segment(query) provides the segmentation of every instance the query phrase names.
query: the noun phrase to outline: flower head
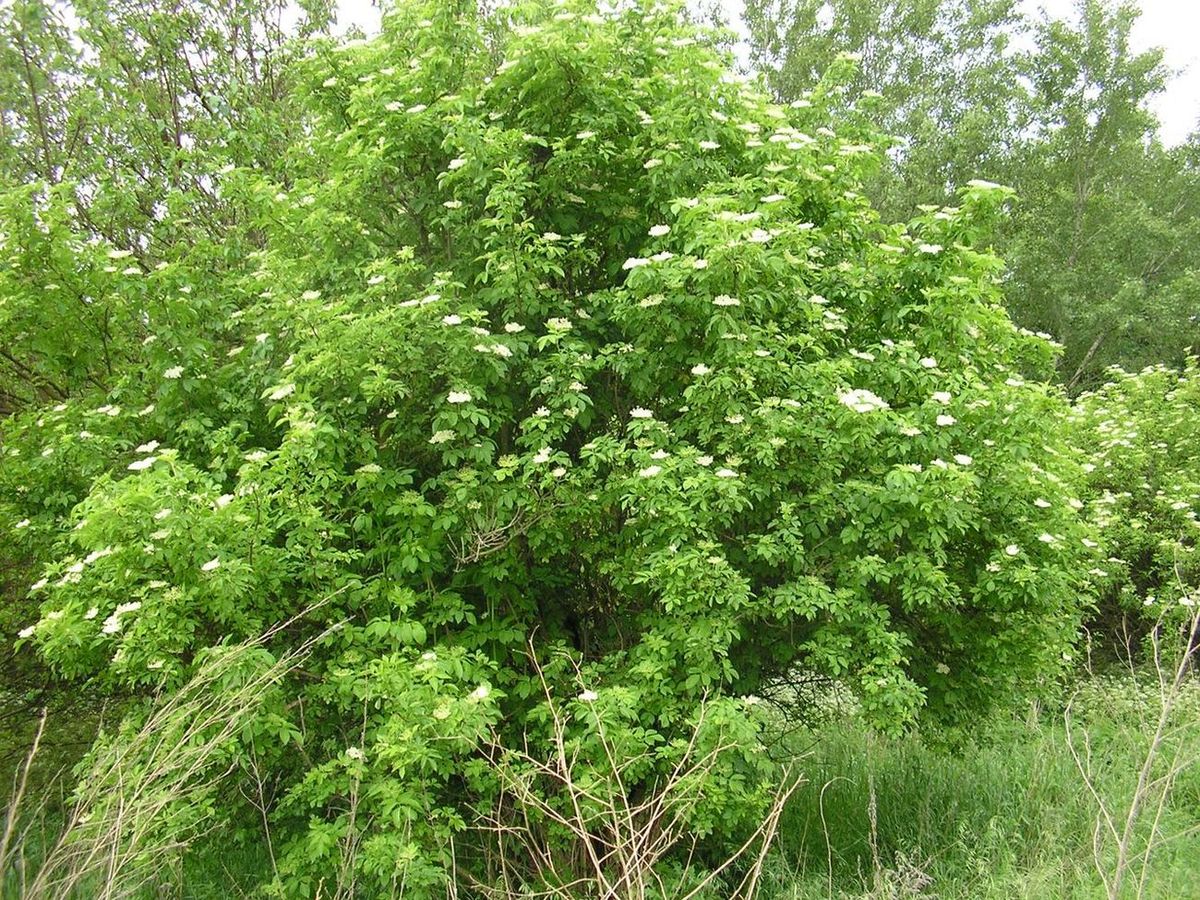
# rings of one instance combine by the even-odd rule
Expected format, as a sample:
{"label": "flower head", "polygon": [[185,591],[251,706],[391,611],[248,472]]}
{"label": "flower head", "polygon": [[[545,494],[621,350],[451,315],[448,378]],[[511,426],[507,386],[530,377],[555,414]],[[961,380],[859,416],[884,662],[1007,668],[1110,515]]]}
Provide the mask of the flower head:
{"label": "flower head", "polygon": [[839,402],[858,413],[866,413],[889,409],[889,404],[871,391],[866,389],[854,389],[837,395]]}

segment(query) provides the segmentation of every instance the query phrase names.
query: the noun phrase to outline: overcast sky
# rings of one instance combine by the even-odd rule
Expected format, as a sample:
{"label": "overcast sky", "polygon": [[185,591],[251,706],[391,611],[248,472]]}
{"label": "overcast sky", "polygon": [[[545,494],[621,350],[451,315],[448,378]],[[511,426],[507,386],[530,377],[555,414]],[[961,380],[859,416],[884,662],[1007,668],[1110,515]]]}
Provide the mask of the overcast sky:
{"label": "overcast sky", "polygon": [[[1179,73],[1169,84],[1167,90],[1153,101],[1152,108],[1162,123],[1161,137],[1168,146],[1179,143],[1199,124],[1200,116],[1200,0],[1136,0],[1143,13],[1135,26],[1133,41],[1135,52],[1158,45],[1164,49],[1166,65]],[[379,30],[379,9],[369,0],[338,0],[339,27],[344,29],[356,24],[370,34]],[[1054,18],[1071,17],[1076,0],[1021,0],[1025,9],[1035,13],[1041,9]],[[722,0],[731,19],[736,19],[741,10],[743,0]]]}

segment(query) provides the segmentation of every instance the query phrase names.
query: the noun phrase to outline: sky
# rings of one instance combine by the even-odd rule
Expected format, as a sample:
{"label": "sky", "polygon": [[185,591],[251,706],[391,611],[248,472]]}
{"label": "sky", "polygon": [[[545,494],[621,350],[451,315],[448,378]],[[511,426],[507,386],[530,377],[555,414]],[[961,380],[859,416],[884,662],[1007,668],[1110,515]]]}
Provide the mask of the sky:
{"label": "sky", "polygon": [[[1164,49],[1166,66],[1179,73],[1169,83],[1166,91],[1152,100],[1151,107],[1162,124],[1161,137],[1166,145],[1180,144],[1200,123],[1200,0],[1135,0],[1142,13],[1135,26],[1132,38],[1133,48],[1137,52],[1156,46]],[[379,31],[380,11],[370,0],[338,0],[338,20],[340,30],[357,25],[369,34]],[[1040,10],[1055,18],[1071,17],[1076,0],[1021,0],[1022,8],[1036,15]],[[743,0],[722,0],[728,17],[736,24],[739,20]]]}

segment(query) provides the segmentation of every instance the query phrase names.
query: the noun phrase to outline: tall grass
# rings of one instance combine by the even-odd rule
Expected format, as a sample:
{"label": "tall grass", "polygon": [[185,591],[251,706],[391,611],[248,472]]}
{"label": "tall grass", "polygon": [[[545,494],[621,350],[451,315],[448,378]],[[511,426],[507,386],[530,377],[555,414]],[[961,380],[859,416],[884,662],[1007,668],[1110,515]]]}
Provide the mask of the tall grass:
{"label": "tall grass", "polygon": [[[890,739],[870,734],[849,721],[809,736],[813,744],[802,767],[807,783],[798,790],[781,821],[779,851],[764,898],[871,897],[1003,898],[1090,898],[1107,896],[1106,884],[1093,853],[1098,810],[1095,795],[1082,778],[1068,740],[1069,728],[1076,746],[1084,734],[1091,749],[1093,788],[1115,808],[1126,808],[1136,793],[1146,751],[1146,734],[1141,726],[1153,687],[1132,676],[1090,679],[1075,696],[1070,724],[1059,711],[1032,710],[1027,718],[993,721],[975,741],[951,749],[913,735]],[[1200,838],[1194,831],[1200,812],[1200,771],[1193,767],[1180,771],[1158,821],[1144,824],[1164,837],[1148,860],[1142,896],[1168,898],[1195,896],[1200,882]],[[1175,734],[1186,754],[1200,750],[1200,686],[1186,686],[1182,706],[1188,716]],[[1112,864],[1111,849],[1099,862]],[[1134,884],[1121,896],[1135,896]]]}

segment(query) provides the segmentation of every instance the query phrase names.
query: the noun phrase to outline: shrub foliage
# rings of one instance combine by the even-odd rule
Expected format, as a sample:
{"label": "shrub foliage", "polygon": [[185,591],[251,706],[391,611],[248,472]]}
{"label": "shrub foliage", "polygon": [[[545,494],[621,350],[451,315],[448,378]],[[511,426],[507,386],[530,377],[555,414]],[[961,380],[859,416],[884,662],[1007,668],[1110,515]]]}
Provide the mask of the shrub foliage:
{"label": "shrub foliage", "polygon": [[798,672],[843,680],[874,724],[898,729],[923,714],[957,724],[1052,675],[1069,655],[1089,553],[1073,499],[1081,473],[1065,439],[1063,397],[1037,378],[1051,369],[1052,345],[1013,327],[999,303],[999,261],[986,250],[987,230],[1011,192],[983,181],[962,187],[957,207],[926,208],[908,224],[884,224],[859,191],[878,159],[869,134],[836,134],[824,125],[839,71],[807,98],[781,108],[755,83],[732,76],[718,35],[689,26],[674,5],[608,12],[577,2],[516,7],[483,23],[469,3],[400,4],[375,40],[312,46],[297,71],[308,119],[271,180],[256,168],[212,171],[212,189],[229,207],[231,257],[180,243],[164,254],[83,243],[42,213],[5,234],[6,277],[30,287],[37,253],[68,253],[92,292],[122,311],[125,366],[111,392],[83,392],[7,422],[0,490],[21,551],[45,563],[33,592],[42,613],[22,634],[62,675],[143,693],[185,684],[205,648],[253,636],[325,599],[316,611],[275,636],[277,654],[340,621],[243,735],[242,771],[268,771],[281,889],[306,896],[348,865],[360,890],[435,891],[451,860],[450,840],[481,808],[496,816],[499,783],[482,750],[506,745],[531,758],[553,746],[546,691],[570,715],[564,736],[582,781],[604,778],[615,752],[628,791],[651,783],[689,753],[719,748],[702,801],[688,807],[692,833],[723,838],[752,828],[771,787],[752,696]]}

